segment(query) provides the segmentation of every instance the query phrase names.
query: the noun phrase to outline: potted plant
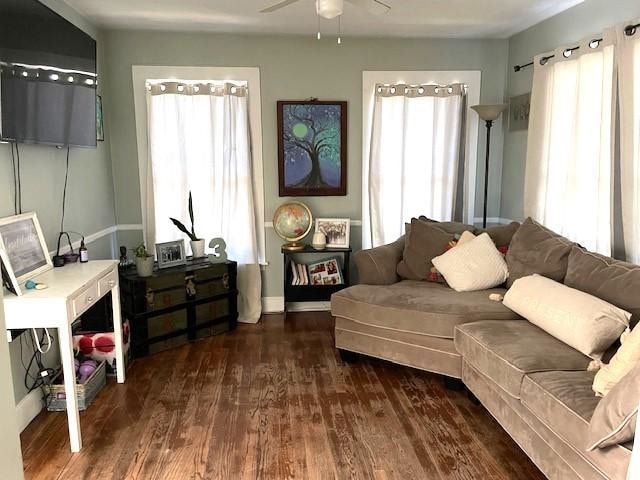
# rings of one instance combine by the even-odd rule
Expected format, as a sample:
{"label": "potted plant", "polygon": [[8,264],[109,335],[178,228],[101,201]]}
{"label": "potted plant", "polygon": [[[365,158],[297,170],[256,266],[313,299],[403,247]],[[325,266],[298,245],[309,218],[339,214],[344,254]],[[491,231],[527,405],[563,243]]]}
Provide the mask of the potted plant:
{"label": "potted plant", "polygon": [[154,264],[154,259],[153,255],[149,254],[143,242],[135,248],[133,250],[135,256],[135,260],[137,272],[138,276],[143,277],[148,277],[153,274]]}
{"label": "potted plant", "polygon": [[189,191],[188,208],[191,224],[191,230],[189,231],[182,222],[174,218],[169,218],[180,231],[184,233],[190,238],[190,242],[193,258],[199,258],[204,257],[204,247],[205,249],[204,239],[200,238],[195,234],[194,225],[194,218],[192,200],[192,195]]}

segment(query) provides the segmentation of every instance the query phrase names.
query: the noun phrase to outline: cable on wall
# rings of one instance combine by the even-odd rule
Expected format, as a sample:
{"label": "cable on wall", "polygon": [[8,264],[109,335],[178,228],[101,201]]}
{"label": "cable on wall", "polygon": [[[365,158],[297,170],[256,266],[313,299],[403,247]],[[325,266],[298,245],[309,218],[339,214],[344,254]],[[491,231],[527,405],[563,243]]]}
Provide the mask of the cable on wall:
{"label": "cable on wall", "polygon": [[67,146],[66,159],[65,177],[63,191],[62,205],[62,209],[60,229],[60,233],[64,232],[64,224],[66,204],[66,196],[68,180],[69,170],[70,150],[70,146]]}
{"label": "cable on wall", "polygon": [[19,148],[17,142],[10,142],[13,177],[14,183],[14,214],[22,213],[22,201],[21,182],[20,159]]}

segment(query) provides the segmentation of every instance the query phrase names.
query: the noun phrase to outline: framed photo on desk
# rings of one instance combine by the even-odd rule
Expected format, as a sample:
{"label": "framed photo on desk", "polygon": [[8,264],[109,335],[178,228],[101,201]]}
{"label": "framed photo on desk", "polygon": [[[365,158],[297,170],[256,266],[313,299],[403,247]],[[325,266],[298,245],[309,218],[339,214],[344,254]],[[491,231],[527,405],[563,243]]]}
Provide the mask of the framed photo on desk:
{"label": "framed photo on desk", "polygon": [[11,291],[19,297],[22,293],[19,285],[32,278],[53,268],[52,262],[35,212],[27,213],[0,219],[0,259],[2,263],[2,282]]}

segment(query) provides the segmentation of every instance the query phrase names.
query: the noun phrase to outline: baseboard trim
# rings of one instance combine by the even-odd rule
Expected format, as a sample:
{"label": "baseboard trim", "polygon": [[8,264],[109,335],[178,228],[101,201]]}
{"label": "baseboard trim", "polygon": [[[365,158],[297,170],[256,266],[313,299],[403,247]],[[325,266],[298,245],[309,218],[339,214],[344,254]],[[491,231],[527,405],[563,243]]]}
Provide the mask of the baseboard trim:
{"label": "baseboard trim", "polygon": [[284,311],[284,297],[262,297],[262,310],[264,314],[280,313]]}
{"label": "baseboard trim", "polygon": [[31,423],[43,409],[42,393],[40,389],[37,389],[26,395],[16,406],[16,414],[18,427],[20,432],[23,432],[26,427]]}
{"label": "baseboard trim", "polygon": [[[311,302],[289,302],[287,311],[292,312],[319,311],[330,311],[330,301],[313,301]],[[282,313],[284,310],[284,297],[262,297],[262,306],[264,314]]]}

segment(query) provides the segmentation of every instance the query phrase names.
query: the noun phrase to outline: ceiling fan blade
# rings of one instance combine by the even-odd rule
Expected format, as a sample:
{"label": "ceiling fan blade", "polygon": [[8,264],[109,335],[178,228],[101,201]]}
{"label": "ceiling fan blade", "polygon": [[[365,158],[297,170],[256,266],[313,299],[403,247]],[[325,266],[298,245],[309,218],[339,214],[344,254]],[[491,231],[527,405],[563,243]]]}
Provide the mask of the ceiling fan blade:
{"label": "ceiling fan blade", "polygon": [[377,15],[382,15],[387,13],[391,8],[390,6],[378,0],[346,0],[349,2],[357,6],[366,10],[370,13]]}
{"label": "ceiling fan blade", "polygon": [[259,12],[262,13],[268,13],[273,12],[280,9],[297,2],[299,0],[285,0],[269,7],[264,9]]}

